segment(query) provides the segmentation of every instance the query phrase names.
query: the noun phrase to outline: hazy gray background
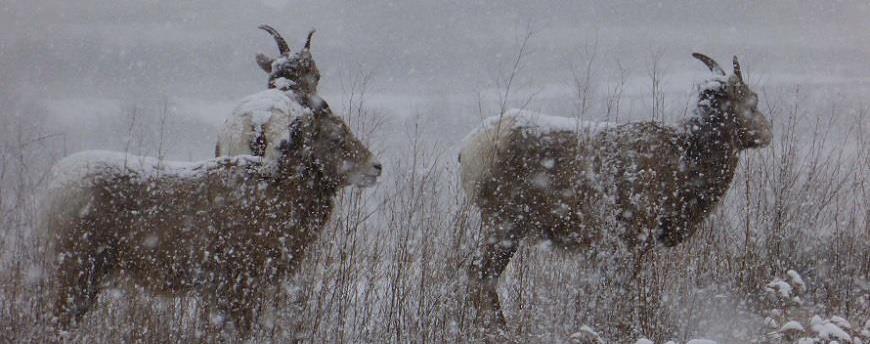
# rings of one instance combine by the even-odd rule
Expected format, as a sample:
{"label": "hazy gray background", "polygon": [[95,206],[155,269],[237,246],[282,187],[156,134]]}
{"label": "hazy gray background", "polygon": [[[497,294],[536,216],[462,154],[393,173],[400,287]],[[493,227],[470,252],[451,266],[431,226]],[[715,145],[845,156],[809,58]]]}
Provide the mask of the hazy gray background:
{"label": "hazy gray background", "polygon": [[[114,115],[127,104],[151,104],[144,100],[168,96],[176,116],[219,125],[239,98],[263,89],[266,77],[253,61],[255,52],[276,53],[274,41],[256,26],[266,23],[276,27],[297,49],[309,28],[318,29],[312,50],[322,72],[321,93],[332,103],[345,95],[349,76],[363,71],[374,74],[371,100],[392,116],[416,115],[461,118],[472,109],[454,104],[474,104],[477,95],[498,86],[494,81],[507,70],[525,31],[531,28],[535,33],[530,42],[520,87],[538,92],[537,108],[559,112],[562,107],[546,107],[547,100],[571,97],[571,71],[591,56],[589,48],[596,46],[597,86],[605,87],[617,62],[628,71],[628,96],[646,88],[651,58],[659,54],[667,91],[677,95],[670,104],[678,106],[694,81],[704,77],[702,65],[688,56],[693,51],[705,52],[726,64],[733,53],[740,56],[753,81],[758,87],[798,85],[821,87],[834,96],[860,100],[870,88],[870,7],[866,1],[703,1],[681,2],[601,1],[341,1],[331,0],[303,1],[272,0],[248,1],[4,0],[0,4],[0,99],[32,100],[65,126],[94,127],[94,120]],[[185,154],[194,157],[207,156],[212,128],[198,132],[178,133],[201,144]],[[84,146],[101,146],[93,141]]]}
{"label": "hazy gray background", "polygon": [[[696,237],[678,248],[642,257],[649,268],[629,280],[607,274],[608,254],[566,255],[558,250],[522,250],[502,280],[502,295],[512,328],[530,342],[572,341],[581,325],[592,325],[596,331],[636,335],[649,324],[664,339],[685,342],[694,335],[742,344],[773,332],[764,318],[801,321],[808,330],[810,314],[845,316],[857,328],[869,318],[867,274],[870,144],[870,1],[687,1],[673,2],[517,0],[495,1],[391,1],[61,0],[0,0],[0,325],[1,337],[37,342],[47,326],[46,307],[52,300],[41,281],[46,265],[38,239],[39,196],[54,160],[81,149],[108,149],[185,160],[211,157],[218,128],[242,97],[265,89],[266,77],[253,61],[256,52],[276,53],[275,42],[256,26],[272,24],[297,48],[310,28],[318,28],[312,51],[323,75],[320,92],[334,110],[345,113],[362,75],[373,75],[363,107],[371,116],[347,116],[356,133],[369,139],[385,166],[378,186],[359,193],[348,187],[332,224],[306,257],[306,268],[275,301],[292,307],[261,319],[265,329],[295,328],[297,316],[323,341],[386,342],[469,340],[462,268],[472,255],[480,228],[475,211],[464,204],[456,170],[456,147],[482,116],[498,113],[500,92],[527,29],[534,32],[507,105],[566,116],[581,115],[573,76],[585,79],[585,63],[591,59],[589,119],[608,119],[604,100],[624,81],[619,120],[649,119],[653,108],[650,73],[654,64],[663,78],[663,120],[674,121],[684,115],[695,85],[711,75],[690,53],[705,52],[730,69],[730,56],[739,54],[750,85],[761,95],[761,107],[775,125],[772,146],[744,153],[730,193]],[[186,302],[153,303],[137,296],[122,302],[112,291],[74,340],[116,342],[166,333],[198,336],[214,317]],[[809,286],[798,309],[762,290],[789,268],[799,271]],[[363,131],[374,117],[384,123],[373,135]],[[291,300],[301,294],[307,310],[300,313]]]}

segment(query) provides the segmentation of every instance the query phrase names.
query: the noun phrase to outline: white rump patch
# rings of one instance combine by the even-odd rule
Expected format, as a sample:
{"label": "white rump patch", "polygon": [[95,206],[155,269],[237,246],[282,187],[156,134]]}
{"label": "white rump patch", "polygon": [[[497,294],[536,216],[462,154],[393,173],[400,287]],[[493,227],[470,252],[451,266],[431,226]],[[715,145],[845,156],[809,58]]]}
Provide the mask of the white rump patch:
{"label": "white rump patch", "polygon": [[[475,198],[479,182],[492,175],[489,170],[497,146],[503,146],[502,141],[506,139],[513,129],[523,129],[525,133],[541,135],[554,132],[569,131],[593,135],[601,131],[616,127],[617,123],[609,122],[603,122],[585,121],[574,118],[548,115],[530,111],[515,109],[510,109],[500,116],[492,116],[485,119],[479,126],[463,139],[461,146],[461,171],[462,185],[468,197]],[[552,168],[553,161],[541,161],[546,168]]]}

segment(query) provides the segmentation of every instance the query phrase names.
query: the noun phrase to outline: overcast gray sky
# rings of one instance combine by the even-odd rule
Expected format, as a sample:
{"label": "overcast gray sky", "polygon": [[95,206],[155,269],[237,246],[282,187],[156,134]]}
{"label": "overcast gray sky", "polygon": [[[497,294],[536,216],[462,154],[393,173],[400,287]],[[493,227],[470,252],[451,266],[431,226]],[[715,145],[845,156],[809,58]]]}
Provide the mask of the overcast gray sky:
{"label": "overcast gray sky", "polygon": [[206,98],[237,97],[262,88],[265,78],[252,60],[258,50],[275,54],[275,46],[267,34],[255,28],[265,22],[278,28],[291,42],[299,42],[312,26],[318,30],[314,45],[315,56],[324,73],[324,87],[333,87],[331,76],[346,65],[376,71],[386,90],[423,93],[438,89],[471,90],[497,73],[496,62],[515,52],[518,37],[530,25],[535,31],[529,69],[542,82],[562,77],[585,44],[597,40],[606,60],[618,56],[627,67],[641,70],[651,51],[663,51],[669,71],[699,67],[687,55],[696,49],[726,60],[730,54],[740,54],[750,69],[773,75],[815,74],[843,78],[870,77],[870,5],[865,1],[698,1],[685,2],[517,0],[497,1],[349,1],[329,0],[307,1],[271,0],[254,1],[196,0],[184,1],[77,0],[4,0],[0,6],[0,68],[6,93],[12,79],[15,88],[88,95],[113,95],[126,92],[164,93]]}

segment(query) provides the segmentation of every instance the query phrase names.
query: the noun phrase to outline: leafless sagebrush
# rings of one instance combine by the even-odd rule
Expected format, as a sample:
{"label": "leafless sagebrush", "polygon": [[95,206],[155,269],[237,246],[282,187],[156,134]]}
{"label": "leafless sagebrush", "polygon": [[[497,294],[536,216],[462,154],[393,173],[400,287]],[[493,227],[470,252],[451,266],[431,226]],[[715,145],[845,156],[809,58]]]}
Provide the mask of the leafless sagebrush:
{"label": "leafless sagebrush", "polygon": [[[634,343],[645,337],[655,343],[681,343],[703,338],[722,343],[793,343],[802,338],[816,343],[845,342],[830,331],[836,323],[856,343],[856,337],[866,342],[865,325],[870,316],[870,244],[868,172],[870,168],[866,103],[831,98],[817,86],[755,84],[752,75],[745,75],[775,133],[768,147],[742,154],[730,190],[690,238],[672,248],[648,252],[636,272],[610,271],[607,258],[588,253],[565,254],[553,245],[521,245],[503,274],[497,292],[514,341],[534,343]],[[379,160],[388,161],[378,187],[365,191],[347,187],[335,197],[334,213],[304,254],[299,273],[284,279],[258,308],[250,342],[406,343],[479,342],[484,334],[475,324],[478,312],[466,298],[468,280],[465,271],[482,239],[478,211],[466,199],[457,175],[456,144],[473,125],[466,119],[478,113],[478,98],[462,103],[434,100],[431,106],[403,119],[374,106],[369,93],[350,86],[341,91],[346,100],[332,103],[359,139],[381,149]],[[49,168],[64,152],[64,138],[38,110],[6,101],[0,108],[2,155],[2,233],[5,243],[0,259],[0,343],[40,343],[49,341],[55,282],[43,239],[37,238],[36,224],[41,207],[38,196],[44,191]],[[109,282],[96,299],[96,304],[62,340],[68,343],[243,343],[234,332],[213,326],[222,319],[197,297],[161,297],[142,288]],[[649,119],[650,94],[637,101],[626,95],[635,77],[646,77],[644,66],[620,64],[610,70],[598,65],[602,92],[590,93],[587,114],[601,113],[622,121]],[[105,130],[105,145],[122,150],[129,123],[119,123],[116,130]],[[802,277],[805,289],[795,286],[787,300],[780,293],[783,283],[794,284],[790,269]],[[131,145],[131,150],[159,146],[154,136],[144,136]],[[517,104],[536,110],[540,103],[522,96],[522,89],[514,89]],[[450,131],[443,128],[444,108],[454,109],[457,114]],[[137,123],[151,125],[150,107],[140,107]],[[165,145],[167,155],[187,154],[187,146]],[[197,156],[208,157],[214,142],[208,136]],[[664,101],[665,112],[679,114],[675,101]],[[501,100],[482,99],[485,105],[498,110]],[[595,61],[611,60],[605,49]],[[68,139],[65,147],[81,147],[81,143]],[[849,321],[851,329],[844,328],[839,318]],[[377,84],[377,80],[348,85]]]}

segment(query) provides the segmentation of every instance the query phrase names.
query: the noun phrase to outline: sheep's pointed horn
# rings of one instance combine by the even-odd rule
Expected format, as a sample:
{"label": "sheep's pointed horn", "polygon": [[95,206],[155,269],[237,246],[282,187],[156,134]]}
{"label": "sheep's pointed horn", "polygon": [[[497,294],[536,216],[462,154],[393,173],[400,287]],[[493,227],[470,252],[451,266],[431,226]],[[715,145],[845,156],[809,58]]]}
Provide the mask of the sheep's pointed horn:
{"label": "sheep's pointed horn", "polygon": [[692,56],[697,59],[704,63],[710,70],[710,71],[723,76],[726,74],[716,61],[709,57],[705,55],[698,53],[693,53]]}
{"label": "sheep's pointed horn", "polygon": [[263,30],[271,34],[275,40],[278,46],[280,54],[284,56],[289,56],[290,52],[289,46],[284,39],[275,29],[268,25],[262,25],[258,27],[258,28]]}
{"label": "sheep's pointed horn", "polygon": [[737,79],[743,82],[743,79],[740,65],[739,64],[737,56],[733,56],[733,72]]}
{"label": "sheep's pointed horn", "polygon": [[316,30],[314,29],[312,29],[308,34],[306,42],[303,49],[310,50],[311,42],[312,37]]}

